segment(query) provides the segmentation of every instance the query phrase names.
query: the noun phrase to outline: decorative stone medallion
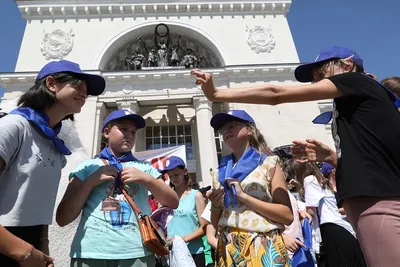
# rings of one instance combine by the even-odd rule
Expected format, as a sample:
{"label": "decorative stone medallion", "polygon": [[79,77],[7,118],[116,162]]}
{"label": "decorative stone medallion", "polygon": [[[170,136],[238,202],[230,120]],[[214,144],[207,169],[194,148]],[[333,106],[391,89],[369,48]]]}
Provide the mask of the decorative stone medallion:
{"label": "decorative stone medallion", "polygon": [[74,35],[72,30],[68,33],[58,29],[48,33],[44,31],[44,35],[42,39],[40,48],[43,55],[47,60],[62,59],[69,54],[72,50],[74,43],[73,39]]}
{"label": "decorative stone medallion", "polygon": [[246,27],[247,37],[247,42],[251,49],[255,51],[257,54],[266,52],[269,53],[274,49],[275,45],[275,40],[272,34],[271,35],[271,30],[270,28],[266,28],[262,26],[255,26],[251,28],[250,29],[247,25]]}

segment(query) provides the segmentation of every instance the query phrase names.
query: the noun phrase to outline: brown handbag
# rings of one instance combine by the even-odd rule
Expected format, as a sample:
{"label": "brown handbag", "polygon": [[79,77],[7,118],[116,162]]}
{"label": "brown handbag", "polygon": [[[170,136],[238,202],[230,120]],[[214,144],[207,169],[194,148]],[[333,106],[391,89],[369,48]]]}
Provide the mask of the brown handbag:
{"label": "brown handbag", "polygon": [[[160,256],[165,256],[169,254],[169,251],[167,247],[167,243],[165,239],[164,233],[158,225],[151,217],[147,215],[143,215],[141,211],[132,198],[127,192],[122,182],[120,188],[124,196],[130,205],[132,209],[136,212],[138,219],[138,224],[140,231],[143,243],[150,251]],[[106,159],[101,159],[105,165],[109,165]]]}

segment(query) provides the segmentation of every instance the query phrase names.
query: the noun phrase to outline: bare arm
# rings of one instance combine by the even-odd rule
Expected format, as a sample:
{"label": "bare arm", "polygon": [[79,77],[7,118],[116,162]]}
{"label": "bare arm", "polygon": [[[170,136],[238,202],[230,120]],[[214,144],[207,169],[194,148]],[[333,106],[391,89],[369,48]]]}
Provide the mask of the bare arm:
{"label": "bare arm", "polygon": [[56,220],[58,225],[62,227],[67,225],[74,221],[78,217],[81,212],[86,201],[90,193],[94,186],[89,180],[81,181],[78,177],[73,177],[70,181],[66,191],[57,209],[56,214]]}
{"label": "bare arm", "polygon": [[238,199],[261,215],[273,221],[287,225],[291,224],[293,220],[293,215],[290,200],[287,191],[284,176],[281,167],[277,166],[270,170],[272,178],[271,181],[271,193],[273,201],[272,204],[255,198],[245,193],[240,189],[240,194],[237,187],[240,186],[236,180],[227,184],[236,183],[235,187],[237,194]]}
{"label": "bare arm", "polygon": [[201,84],[204,94],[210,101],[219,102],[247,103],[277,105],[282,103],[312,101],[315,100],[336,98],[342,95],[341,91],[329,80],[325,79],[317,83],[291,86],[280,86],[271,84],[267,84],[251,87],[223,89],[216,89],[212,80],[212,75],[208,73],[204,73],[199,70],[193,70],[192,74],[196,76],[196,84]]}
{"label": "bare arm", "polygon": [[218,241],[216,237],[216,231],[215,227],[211,224],[207,224],[206,229],[206,235],[207,241],[210,246],[215,249],[217,248],[217,245]]}
{"label": "bare arm", "polygon": [[33,246],[19,238],[11,233],[2,226],[0,224],[0,254],[2,254],[17,261],[23,259],[25,255],[26,255],[31,251],[32,247]]}
{"label": "bare arm", "polygon": [[198,229],[191,233],[183,237],[184,242],[189,242],[196,239],[201,238],[205,235],[206,231],[206,224],[207,224],[206,220],[201,217],[205,207],[205,202],[203,196],[200,192],[196,192],[196,210],[199,220],[200,227]]}
{"label": "bare arm", "polygon": [[316,208],[315,207],[307,206],[306,208],[306,212],[312,216],[314,216],[316,213]]}
{"label": "bare arm", "polygon": [[74,176],[70,181],[66,191],[57,209],[56,216],[56,220],[58,224],[62,227],[67,225],[75,220],[79,215],[82,210],[85,203],[92,189],[97,186],[106,181],[114,181],[118,174],[117,170],[114,166],[106,165],[101,167],[91,174],[82,182],[78,177]]}
{"label": "bare arm", "polygon": [[179,204],[179,200],[177,194],[161,179],[155,179],[153,177],[143,184],[150,190],[157,201],[163,206],[169,207],[175,209],[177,208]]}

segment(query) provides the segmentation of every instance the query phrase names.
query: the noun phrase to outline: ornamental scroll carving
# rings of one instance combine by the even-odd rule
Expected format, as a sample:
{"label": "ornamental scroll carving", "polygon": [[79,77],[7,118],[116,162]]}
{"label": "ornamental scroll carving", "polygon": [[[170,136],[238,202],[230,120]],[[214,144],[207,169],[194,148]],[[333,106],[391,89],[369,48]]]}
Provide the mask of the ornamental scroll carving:
{"label": "ornamental scroll carving", "polygon": [[43,55],[47,60],[51,60],[62,59],[66,56],[72,51],[74,43],[74,34],[72,30],[70,32],[66,32],[62,30],[56,29],[51,32],[47,33],[44,30],[44,35],[42,39],[40,48]]}

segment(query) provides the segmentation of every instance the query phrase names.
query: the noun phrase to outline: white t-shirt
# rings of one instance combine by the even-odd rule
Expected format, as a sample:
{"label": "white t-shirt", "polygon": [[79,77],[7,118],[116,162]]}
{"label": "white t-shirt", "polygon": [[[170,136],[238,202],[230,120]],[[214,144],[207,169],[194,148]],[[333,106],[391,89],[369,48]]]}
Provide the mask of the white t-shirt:
{"label": "white t-shirt", "polygon": [[342,215],[338,211],[336,199],[334,194],[331,190],[322,188],[315,176],[308,176],[304,179],[305,201],[307,207],[316,207],[318,210],[320,222],[320,225],[327,223],[333,223],[342,227],[349,231],[353,236],[357,236],[351,226],[347,221],[343,220]]}
{"label": "white t-shirt", "polygon": [[23,226],[46,225],[51,224],[56,197],[61,176],[61,170],[66,164],[66,158],[56,150],[52,141],[42,136],[26,119],[19,115],[10,114],[0,118],[0,156],[6,164],[4,168],[0,170],[0,186],[1,190],[0,199],[0,224],[4,226]]}

